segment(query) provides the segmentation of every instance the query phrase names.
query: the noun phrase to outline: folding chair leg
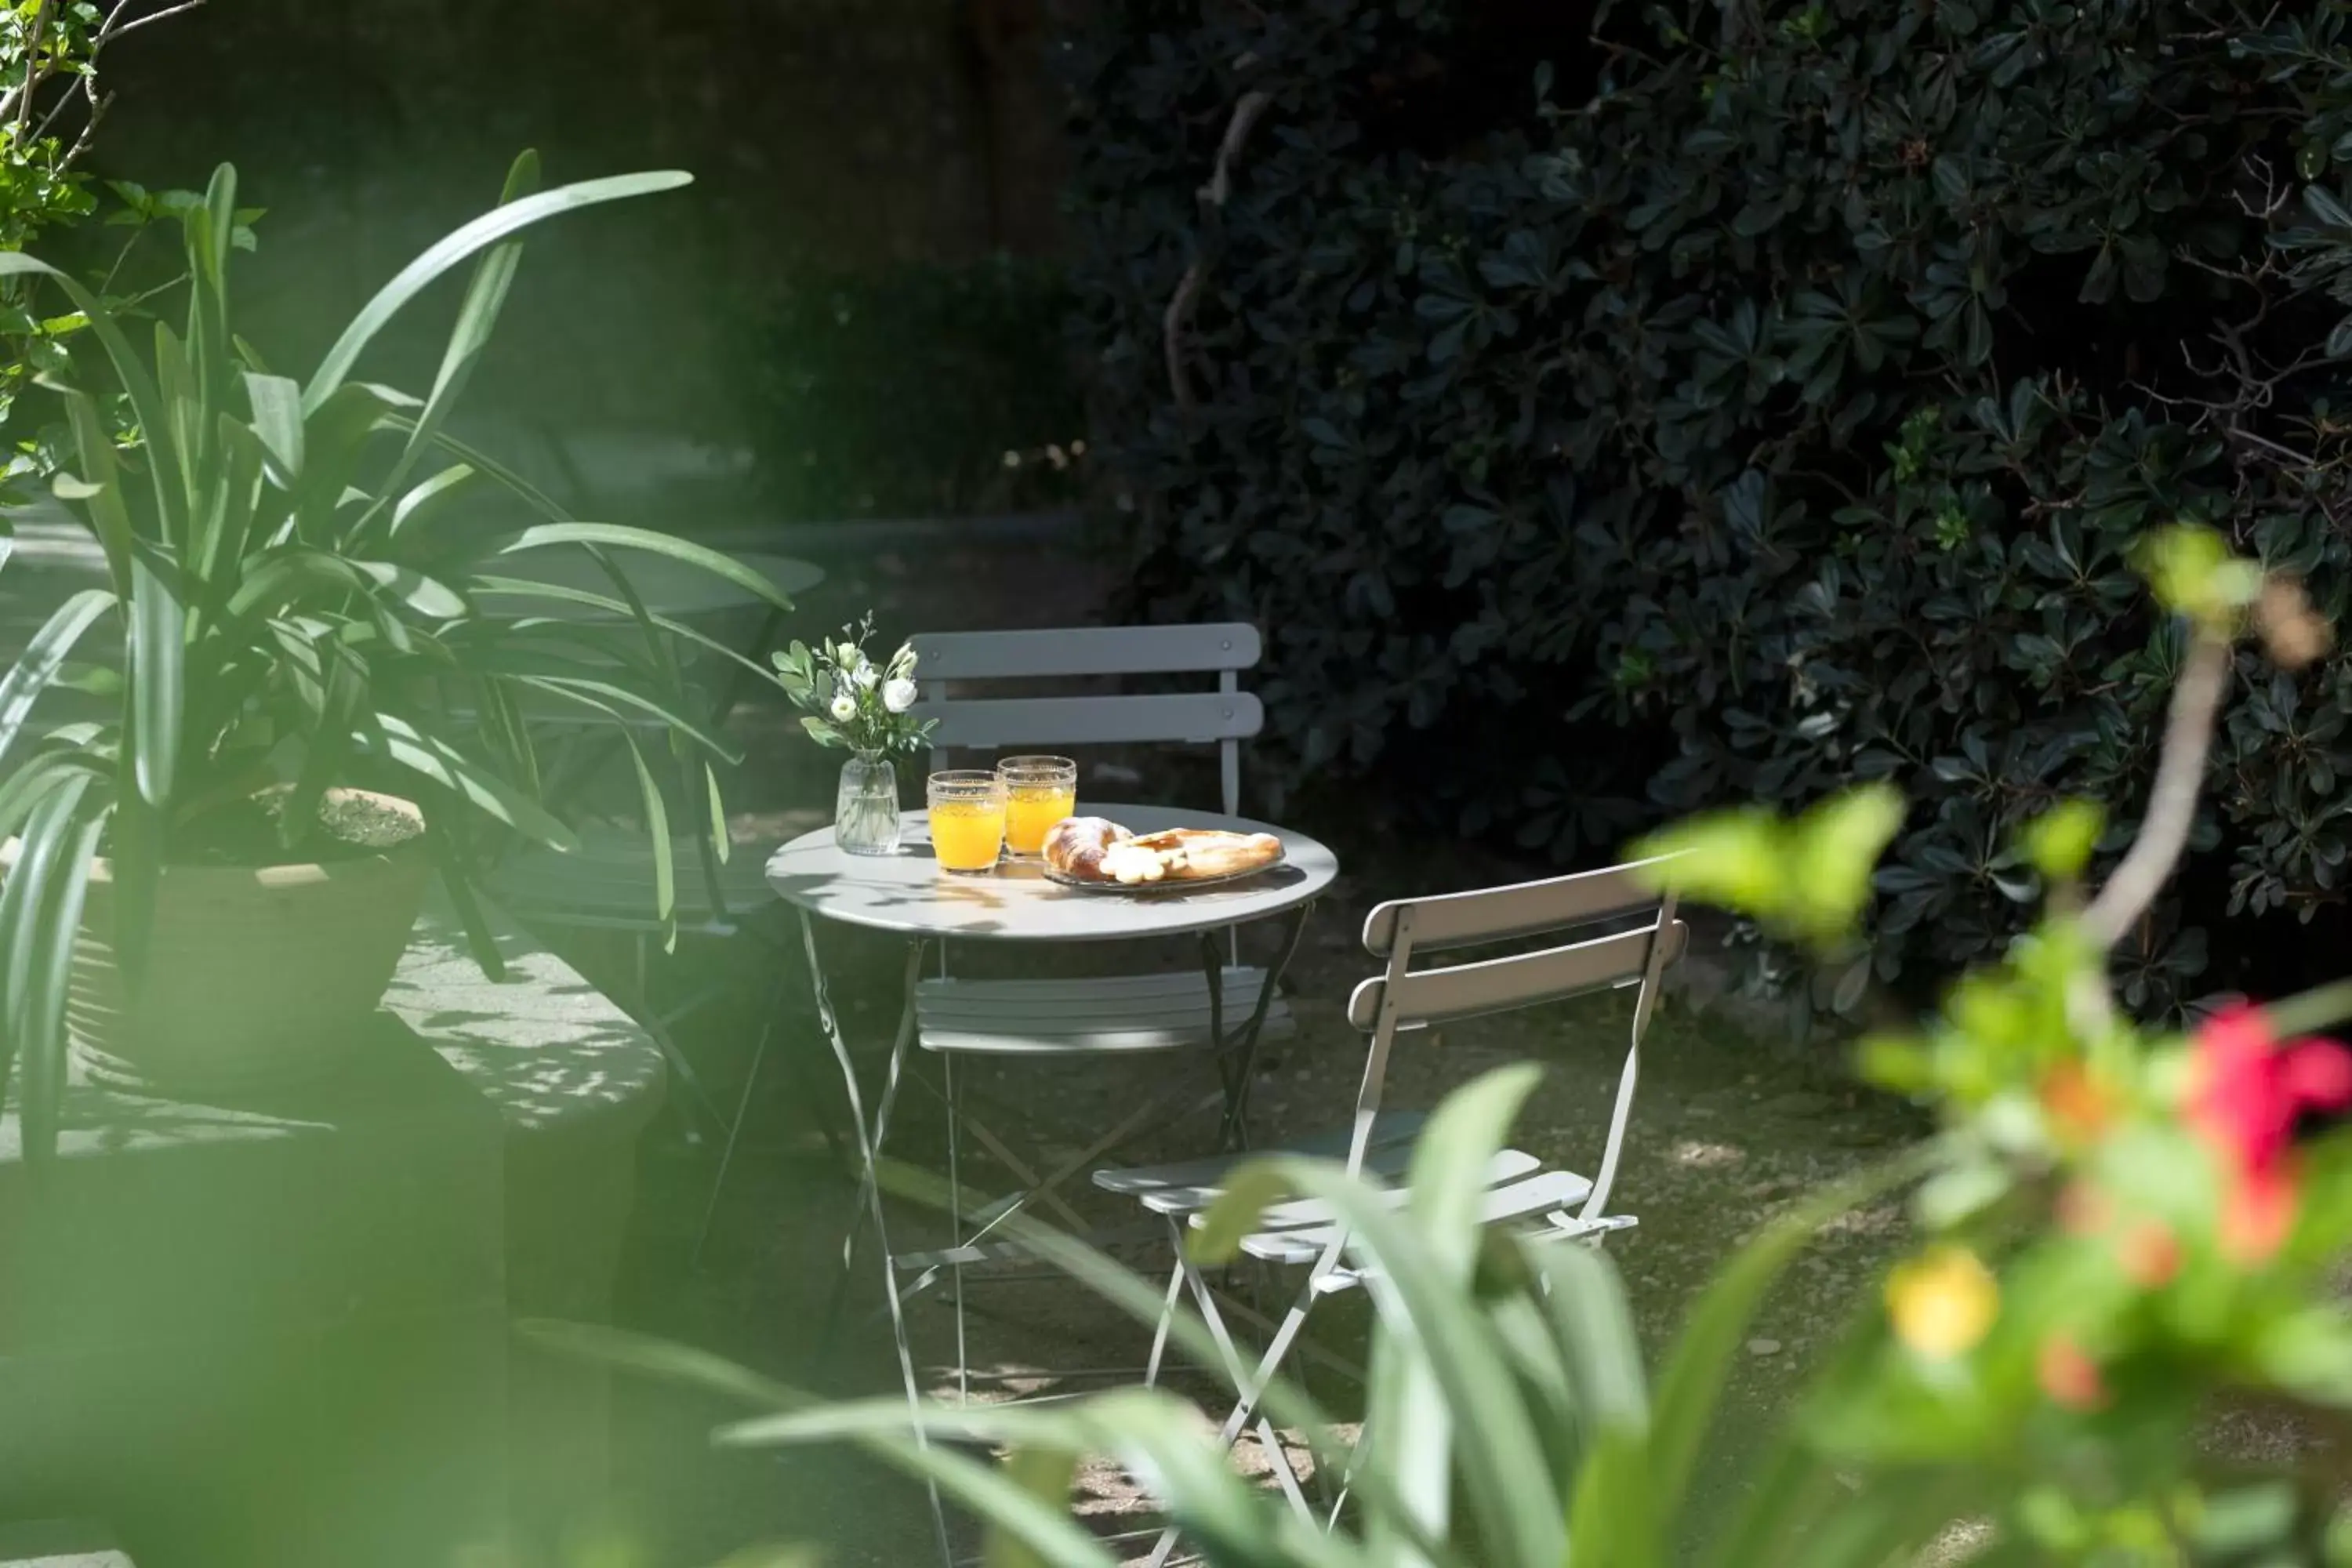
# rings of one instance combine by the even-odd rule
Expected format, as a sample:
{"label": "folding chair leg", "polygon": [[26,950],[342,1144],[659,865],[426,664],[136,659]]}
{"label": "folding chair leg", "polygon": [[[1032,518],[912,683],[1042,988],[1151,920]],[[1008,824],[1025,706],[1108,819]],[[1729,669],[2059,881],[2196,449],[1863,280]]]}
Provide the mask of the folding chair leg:
{"label": "folding chair leg", "polygon": [[1171,1269],[1161,1314],[1156,1325],[1144,1378],[1144,1387],[1154,1387],[1163,1360],[1174,1317],[1183,1289],[1186,1265],[1181,1251],[1181,1234],[1177,1237],[1178,1249]]}
{"label": "folding chair leg", "polygon": [[[958,1125],[962,1117],[953,1053],[944,1053],[941,1059],[947,1110],[946,1130],[951,1232],[950,1247],[960,1250],[963,1244],[962,1192],[960,1171],[960,1143]],[[966,1306],[962,1264],[959,1261],[950,1266],[950,1285],[954,1297],[956,1373],[959,1407],[969,1402],[969,1368]]]}
{"label": "folding chair leg", "polygon": [[[1239,1397],[1219,1433],[1219,1447],[1229,1449],[1253,1421],[1293,1507],[1312,1522],[1314,1518],[1271,1423],[1257,1414],[1257,1400],[1297,1338],[1316,1298],[1316,1286],[1337,1260],[1339,1249],[1335,1244],[1315,1264],[1304,1287],[1276,1330],[1254,1374],[1244,1375],[1206,1281],[1188,1261],[1183,1267],[1192,1289],[1202,1304],[1204,1316],[1234,1369]],[[1162,1568],[1176,1547],[1179,1531],[1172,1524],[1160,1535],[1146,1568]]]}
{"label": "folding chair leg", "polygon": [[770,999],[766,1015],[733,1116],[729,1125],[719,1166],[689,1266],[698,1270],[769,1047],[779,1021],[783,988],[781,975]]}

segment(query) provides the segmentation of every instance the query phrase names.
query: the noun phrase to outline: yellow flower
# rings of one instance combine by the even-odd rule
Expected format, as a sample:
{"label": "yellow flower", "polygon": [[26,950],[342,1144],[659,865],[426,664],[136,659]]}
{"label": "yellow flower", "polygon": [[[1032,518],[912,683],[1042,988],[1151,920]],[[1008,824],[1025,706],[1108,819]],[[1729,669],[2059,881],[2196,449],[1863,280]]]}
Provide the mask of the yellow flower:
{"label": "yellow flower", "polygon": [[1971,1251],[1958,1246],[1941,1246],[1898,1266],[1888,1276],[1885,1294],[1895,1335],[1915,1352],[1935,1359],[1948,1359],[1967,1352],[1985,1338],[1999,1310],[1999,1288],[1995,1279]]}

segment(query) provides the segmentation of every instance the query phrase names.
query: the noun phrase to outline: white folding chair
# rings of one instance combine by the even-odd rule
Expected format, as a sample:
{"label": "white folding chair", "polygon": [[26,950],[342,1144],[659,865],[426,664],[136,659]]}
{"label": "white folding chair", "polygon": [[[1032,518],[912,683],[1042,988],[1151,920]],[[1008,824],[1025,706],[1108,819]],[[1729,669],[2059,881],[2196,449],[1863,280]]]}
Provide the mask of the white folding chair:
{"label": "white folding chair", "polygon": [[[1353,1121],[1346,1131],[1295,1146],[1297,1152],[1327,1156],[1342,1149],[1350,1173],[1390,1179],[1404,1173],[1422,1118],[1381,1111],[1382,1089],[1392,1047],[1399,1035],[1478,1016],[1514,1011],[1602,990],[1636,986],[1629,1050],[1618,1078],[1605,1143],[1593,1176],[1554,1168],[1523,1151],[1505,1150],[1489,1167],[1483,1222],[1517,1225],[1540,1238],[1592,1243],[1637,1221],[1609,1207],[1635,1093],[1642,1044],[1665,967],[1682,955],[1688,937],[1672,898],[1652,890],[1643,862],[1503,888],[1382,903],[1366,919],[1363,944],[1386,968],[1354,989],[1347,1015],[1370,1037]],[[1222,1428],[1227,1445],[1252,1425],[1292,1505],[1312,1517],[1298,1479],[1274,1431],[1255,1411],[1259,1394],[1291,1351],[1317,1300],[1369,1281],[1368,1266],[1348,1261],[1348,1230],[1322,1201],[1297,1200],[1275,1205],[1240,1247],[1250,1258],[1308,1269],[1304,1283],[1254,1368],[1244,1362],[1226,1327],[1216,1293],[1181,1248],[1183,1231],[1214,1201],[1241,1154],[1177,1163],[1096,1173],[1097,1186],[1131,1197],[1164,1219],[1178,1251],[1168,1295],[1171,1316],[1181,1289],[1189,1289],[1224,1354],[1241,1395]],[[1504,955],[1415,968],[1417,958],[1538,941],[1542,945]],[[1153,1342],[1149,1376],[1157,1373],[1169,1332],[1165,1316]],[[1150,1562],[1163,1563],[1176,1542],[1172,1528],[1163,1534]]]}

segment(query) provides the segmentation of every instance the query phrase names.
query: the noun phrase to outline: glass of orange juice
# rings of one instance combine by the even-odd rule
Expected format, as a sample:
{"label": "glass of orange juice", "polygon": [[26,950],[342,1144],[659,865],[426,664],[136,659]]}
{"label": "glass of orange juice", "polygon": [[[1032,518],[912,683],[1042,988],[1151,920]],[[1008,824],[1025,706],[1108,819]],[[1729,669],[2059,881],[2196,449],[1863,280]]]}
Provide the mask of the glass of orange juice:
{"label": "glass of orange juice", "polygon": [[1004,844],[1008,798],[1004,784],[992,771],[960,770],[931,773],[927,782],[927,801],[931,838],[938,864],[944,870],[965,875],[988,874],[995,869]]}
{"label": "glass of orange juice", "polygon": [[1076,763],[1064,757],[1034,755],[1006,758],[997,763],[996,776],[1003,782],[1006,793],[1005,845],[1009,856],[1032,860],[1041,855],[1045,836],[1055,824],[1075,814]]}

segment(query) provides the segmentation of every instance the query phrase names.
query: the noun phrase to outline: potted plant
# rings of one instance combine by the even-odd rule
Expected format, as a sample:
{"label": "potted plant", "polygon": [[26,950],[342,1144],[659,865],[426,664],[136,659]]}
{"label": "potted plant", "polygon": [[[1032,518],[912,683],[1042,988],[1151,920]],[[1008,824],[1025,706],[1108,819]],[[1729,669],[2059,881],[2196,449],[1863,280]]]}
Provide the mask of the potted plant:
{"label": "potted plant", "polygon": [[[729,757],[725,742],[687,716],[675,638],[697,634],[646,613],[614,553],[656,551],[708,569],[782,606],[767,580],[722,555],[660,533],[569,519],[544,496],[444,429],[514,279],[521,230],[551,216],[687,184],[683,173],[631,174],[536,193],[537,158],[527,152],[513,165],[500,204],[423,252],[362,308],[306,382],[272,373],[233,328],[228,284],[236,180],[226,164],[184,218],[189,301],[184,332],[158,324],[152,356],[134,351],[120,321],[68,276],[25,254],[0,254],[0,278],[40,279],[82,312],[142,437],[120,447],[89,389],[54,378],[75,436],[76,468],[55,485],[104,554],[108,578],[61,605],[0,682],[0,1088],[17,1057],[29,1145],[50,1147],[68,1037],[91,1062],[170,1089],[204,1089],[320,1070],[357,1037],[389,980],[432,872],[438,870],[485,965],[497,962],[471,891],[486,856],[516,836],[562,849],[575,839],[544,803],[527,703],[667,730],[681,768]],[[354,377],[370,342],[435,279],[471,258],[473,270],[431,390],[420,398]],[[587,550],[612,578],[611,595],[531,582],[517,561],[550,548]],[[672,881],[667,814],[640,740],[627,729],[665,905]],[[64,683],[101,698],[106,718],[33,728],[35,700]],[[479,491],[517,499],[536,521],[518,531],[488,533],[463,502]],[[533,596],[622,613],[604,629],[576,615],[517,613]],[[102,633],[119,633],[120,665],[88,668],[71,661]]]}
{"label": "potted plant", "polygon": [[937,722],[914,719],[917,655],[911,645],[902,645],[886,664],[868,658],[863,646],[874,632],[871,614],[843,629],[838,638],[810,648],[796,641],[773,657],[778,680],[790,700],[804,710],[803,727],[820,746],[849,750],[854,755],[844,763],[836,796],[835,841],[847,853],[887,856],[898,848],[901,822],[893,753],[920,750]]}

